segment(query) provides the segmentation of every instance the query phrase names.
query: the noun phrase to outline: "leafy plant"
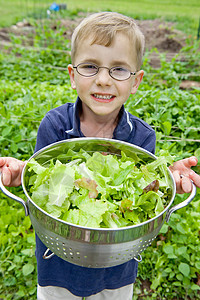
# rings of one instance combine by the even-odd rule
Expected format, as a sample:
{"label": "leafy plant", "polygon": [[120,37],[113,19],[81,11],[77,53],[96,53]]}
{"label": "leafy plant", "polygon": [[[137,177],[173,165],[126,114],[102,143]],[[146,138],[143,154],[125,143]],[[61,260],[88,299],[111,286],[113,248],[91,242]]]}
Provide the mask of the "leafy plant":
{"label": "leafy plant", "polygon": [[124,227],[141,223],[160,214],[168,203],[169,199],[170,191],[169,177],[167,171],[167,162],[172,163],[173,159],[170,155],[161,156],[153,162],[150,158],[145,161],[136,154],[134,158],[129,158],[122,150],[120,158],[115,155],[103,154],[99,152],[95,152],[91,155],[87,152],[81,149],[79,152],[75,152],[70,149],[65,154],[65,159],[58,156],[55,163],[52,159],[50,164],[46,167],[41,165],[33,157],[28,163],[28,171],[26,177],[27,185],[30,196],[37,205],[50,214],[56,217],[74,224],[88,227],[101,228],[107,227],[112,228]]}
{"label": "leafy plant", "polygon": [[[152,295],[156,293],[161,299],[173,299],[174,296],[178,299],[199,299],[199,277],[200,263],[199,254],[200,242],[199,240],[200,202],[198,195],[197,199],[192,202],[189,208],[185,208],[172,214],[170,218],[169,224],[164,224],[159,235],[153,245],[145,251],[143,255],[144,263],[139,265],[139,276],[138,280],[147,280],[151,282],[148,292]],[[176,196],[175,204],[183,200],[181,196]]]}
{"label": "leafy plant", "polygon": [[[1,195],[0,206],[1,206],[0,217],[0,226],[1,230],[0,235],[0,275],[1,273],[0,282],[0,298],[6,299],[35,299],[36,288],[37,284],[36,275],[36,271],[35,246],[35,235],[29,218],[24,216],[24,211],[19,204],[13,203],[13,200],[10,200]],[[23,197],[22,191],[18,191],[18,195]]]}

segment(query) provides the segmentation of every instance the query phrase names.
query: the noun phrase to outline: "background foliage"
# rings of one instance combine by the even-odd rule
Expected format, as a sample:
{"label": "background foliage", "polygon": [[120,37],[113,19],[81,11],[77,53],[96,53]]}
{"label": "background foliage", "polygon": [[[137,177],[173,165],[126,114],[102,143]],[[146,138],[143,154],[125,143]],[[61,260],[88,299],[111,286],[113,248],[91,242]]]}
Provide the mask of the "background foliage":
{"label": "background foliage", "polygon": [[[42,28],[35,20],[30,20],[35,27],[36,34],[33,41],[33,49],[23,48],[23,40],[13,35],[12,40],[13,44],[21,45],[21,47],[6,46],[0,49],[0,156],[13,156],[24,161],[32,155],[36,139],[37,130],[41,120],[47,111],[68,101],[75,101],[76,95],[70,86],[66,68],[70,60],[69,53],[70,43],[63,35],[64,29],[60,28],[59,33],[49,29],[48,20]],[[127,101],[126,108],[133,114],[143,119],[155,128],[157,136],[157,156],[161,149],[168,149],[177,159],[187,157],[194,154],[200,159],[199,137],[200,113],[200,101],[199,88],[194,88],[187,90],[180,89],[180,83],[192,69],[196,80],[199,80],[199,42],[194,39],[188,39],[187,46],[182,49],[180,54],[188,58],[184,60],[179,59],[179,54],[169,62],[164,54],[160,54],[161,66],[157,69],[152,68],[150,61],[150,53],[145,54],[143,68],[145,72],[144,80],[138,92]],[[199,230],[200,226],[200,193],[198,188],[196,197],[191,204],[172,215],[168,224],[164,224],[159,235],[152,245],[142,254],[143,260],[139,265],[139,273],[135,286],[133,299],[200,299],[200,254]],[[25,217],[23,208],[17,203],[0,193],[0,299],[25,299],[30,300],[36,298],[36,269],[34,232],[29,217]],[[23,198],[24,196],[21,188],[9,188],[14,193]],[[184,200],[187,196],[176,196],[174,204]],[[44,39],[54,41],[44,48]],[[102,5],[109,5],[112,1],[101,1]],[[77,12],[72,10],[67,13],[75,16]],[[198,173],[200,169],[198,165],[195,169]],[[148,1],[144,1],[144,5],[148,5]],[[181,2],[173,1],[174,5]],[[59,52],[52,49],[63,50]],[[71,6],[72,1],[68,1]],[[182,1],[183,6],[186,1]],[[156,48],[151,51],[156,52]]]}
{"label": "background foliage", "polygon": [[1,26],[8,26],[29,16],[41,19],[47,16],[47,10],[53,2],[65,4],[67,5],[68,11],[62,11],[62,13],[57,14],[57,16],[69,14],[73,17],[79,11],[88,11],[86,12],[109,10],[116,11],[130,15],[136,19],[150,19],[159,18],[176,22],[176,26],[180,29],[190,34],[196,35],[199,22],[200,10],[199,0],[176,0],[172,1],[166,0],[152,0],[154,1],[146,0],[141,1],[139,0],[123,0],[125,1],[117,0],[65,0],[60,1],[44,0],[0,0],[0,13],[1,17],[0,22]]}

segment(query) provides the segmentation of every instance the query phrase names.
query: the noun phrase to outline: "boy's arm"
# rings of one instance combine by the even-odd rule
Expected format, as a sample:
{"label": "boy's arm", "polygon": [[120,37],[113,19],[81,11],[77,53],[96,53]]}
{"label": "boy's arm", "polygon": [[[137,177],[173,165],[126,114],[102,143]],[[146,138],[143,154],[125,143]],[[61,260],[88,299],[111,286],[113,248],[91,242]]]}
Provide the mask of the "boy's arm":
{"label": "boy's arm", "polygon": [[[63,135],[60,134],[64,131],[60,129],[62,124],[57,124],[56,122],[55,126],[53,121],[55,119],[59,119],[56,114],[56,116],[53,115],[53,120],[49,116],[49,112],[48,114],[42,121],[39,127],[38,133],[37,136],[37,143],[35,148],[35,152],[44,147],[52,143],[57,142],[57,141],[66,139],[67,138]],[[10,187],[19,186],[21,183],[21,175],[25,162],[16,159],[11,157],[0,157],[0,171],[2,174],[2,181],[4,185]]]}
{"label": "boy's arm", "polygon": [[176,162],[171,166],[169,168],[172,173],[175,180],[176,184],[177,193],[182,194],[191,192],[192,187],[191,180],[192,180],[197,187],[200,187],[200,176],[191,169],[192,166],[196,166],[198,162],[197,158],[194,156],[187,158]]}
{"label": "boy's arm", "polygon": [[23,161],[21,161],[11,157],[0,157],[0,172],[2,177],[2,181],[5,186],[11,187],[15,187],[21,185],[21,175],[25,162]]}

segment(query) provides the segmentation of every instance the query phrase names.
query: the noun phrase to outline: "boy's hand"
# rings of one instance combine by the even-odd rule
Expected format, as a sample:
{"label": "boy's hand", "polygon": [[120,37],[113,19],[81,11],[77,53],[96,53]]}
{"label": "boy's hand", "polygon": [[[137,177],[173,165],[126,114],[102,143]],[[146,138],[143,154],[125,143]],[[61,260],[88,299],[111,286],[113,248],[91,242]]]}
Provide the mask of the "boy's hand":
{"label": "boy's hand", "polygon": [[181,194],[186,193],[190,193],[192,189],[191,179],[197,187],[200,187],[200,176],[191,169],[192,166],[196,166],[198,161],[196,157],[192,155],[192,157],[187,158],[176,162],[171,166],[169,168],[173,175],[175,180],[176,184],[177,193]]}
{"label": "boy's hand", "polygon": [[5,186],[11,187],[15,187],[21,185],[21,176],[22,170],[25,164],[25,162],[21,161],[11,157],[0,157],[0,170],[2,178],[2,181]]}

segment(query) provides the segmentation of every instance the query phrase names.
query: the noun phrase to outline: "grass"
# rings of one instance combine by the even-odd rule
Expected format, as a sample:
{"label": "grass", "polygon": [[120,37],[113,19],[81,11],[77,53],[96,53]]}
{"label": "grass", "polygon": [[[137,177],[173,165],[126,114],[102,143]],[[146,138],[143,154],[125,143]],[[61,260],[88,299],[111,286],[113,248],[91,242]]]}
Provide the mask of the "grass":
{"label": "grass", "polygon": [[[190,0],[192,1],[184,0],[161,0],[163,1],[155,0],[154,1],[148,0],[139,1],[141,0],[99,0],[62,0],[61,2],[67,5],[68,10],[63,13],[67,15],[76,15],[78,11],[86,11],[86,12],[107,10],[116,11],[129,15],[136,19],[151,19],[160,18],[164,20],[176,22],[176,27],[188,34],[196,36],[199,24],[200,12],[199,0]],[[0,13],[1,17],[0,22],[0,26],[9,26],[19,21],[28,16],[36,16],[39,18],[45,18],[47,10],[54,1],[50,0],[6,0],[0,0]]]}

